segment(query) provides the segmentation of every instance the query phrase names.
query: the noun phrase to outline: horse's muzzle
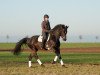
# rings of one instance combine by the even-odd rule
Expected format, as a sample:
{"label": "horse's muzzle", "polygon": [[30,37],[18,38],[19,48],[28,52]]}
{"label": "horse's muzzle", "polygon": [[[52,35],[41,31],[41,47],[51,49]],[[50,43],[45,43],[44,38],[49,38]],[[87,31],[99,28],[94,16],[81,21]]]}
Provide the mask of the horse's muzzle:
{"label": "horse's muzzle", "polygon": [[63,41],[64,41],[68,40],[64,38]]}
{"label": "horse's muzzle", "polygon": [[68,39],[65,37],[63,37],[63,41],[66,41]]}

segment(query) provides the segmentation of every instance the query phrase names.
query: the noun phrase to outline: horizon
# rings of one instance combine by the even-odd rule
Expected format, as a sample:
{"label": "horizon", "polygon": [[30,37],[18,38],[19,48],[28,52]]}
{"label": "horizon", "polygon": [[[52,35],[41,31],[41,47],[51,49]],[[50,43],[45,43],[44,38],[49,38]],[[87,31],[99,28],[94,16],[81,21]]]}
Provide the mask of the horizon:
{"label": "horizon", "polygon": [[[76,36],[78,35],[74,35],[72,36],[67,36],[67,40],[65,41],[62,40],[62,38],[60,38],[61,42],[65,43],[69,42],[67,43],[100,43],[100,36],[94,35],[96,36],[90,35],[80,35]],[[33,36],[11,36],[7,35],[5,36],[1,36],[0,39],[0,43],[14,43],[19,42],[19,40],[23,39],[21,38],[29,37],[29,38]],[[82,36],[81,40],[80,37],[80,36]],[[7,39],[7,37],[8,37],[8,38]],[[96,39],[96,37],[97,37],[97,38]]]}

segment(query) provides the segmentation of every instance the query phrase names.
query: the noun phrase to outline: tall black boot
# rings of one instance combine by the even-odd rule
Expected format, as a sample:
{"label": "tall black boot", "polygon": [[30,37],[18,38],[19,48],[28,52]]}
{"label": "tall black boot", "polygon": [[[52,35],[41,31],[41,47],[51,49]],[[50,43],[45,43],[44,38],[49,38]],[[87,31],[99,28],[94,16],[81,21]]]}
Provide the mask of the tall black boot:
{"label": "tall black boot", "polygon": [[42,49],[47,50],[45,46],[46,42],[47,41],[43,39],[42,42]]}

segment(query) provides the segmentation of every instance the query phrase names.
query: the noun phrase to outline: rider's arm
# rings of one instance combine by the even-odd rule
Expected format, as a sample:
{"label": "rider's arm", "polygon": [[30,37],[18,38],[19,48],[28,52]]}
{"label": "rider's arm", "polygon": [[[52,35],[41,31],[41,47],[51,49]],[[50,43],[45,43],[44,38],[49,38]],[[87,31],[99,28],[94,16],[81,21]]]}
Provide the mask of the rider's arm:
{"label": "rider's arm", "polygon": [[42,29],[42,31],[46,32],[45,24],[44,20],[41,25]]}
{"label": "rider's arm", "polygon": [[50,21],[49,23],[49,28],[51,31]]}

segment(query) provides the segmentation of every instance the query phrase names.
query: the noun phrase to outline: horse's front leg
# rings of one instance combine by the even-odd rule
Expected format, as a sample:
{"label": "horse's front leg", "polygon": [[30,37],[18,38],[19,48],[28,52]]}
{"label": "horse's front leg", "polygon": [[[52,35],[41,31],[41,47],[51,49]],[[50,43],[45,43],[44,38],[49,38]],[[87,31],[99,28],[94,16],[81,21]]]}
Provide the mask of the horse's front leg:
{"label": "horse's front leg", "polygon": [[60,49],[56,49],[55,52],[56,55],[52,63],[52,64],[56,64],[55,63],[59,57],[61,65],[64,66],[64,64],[60,53]]}
{"label": "horse's front leg", "polygon": [[60,60],[60,63],[63,67],[64,65],[60,52],[60,49],[57,53],[57,55]]}
{"label": "horse's front leg", "polygon": [[52,63],[53,64],[55,64],[58,58],[58,56],[56,55]]}

